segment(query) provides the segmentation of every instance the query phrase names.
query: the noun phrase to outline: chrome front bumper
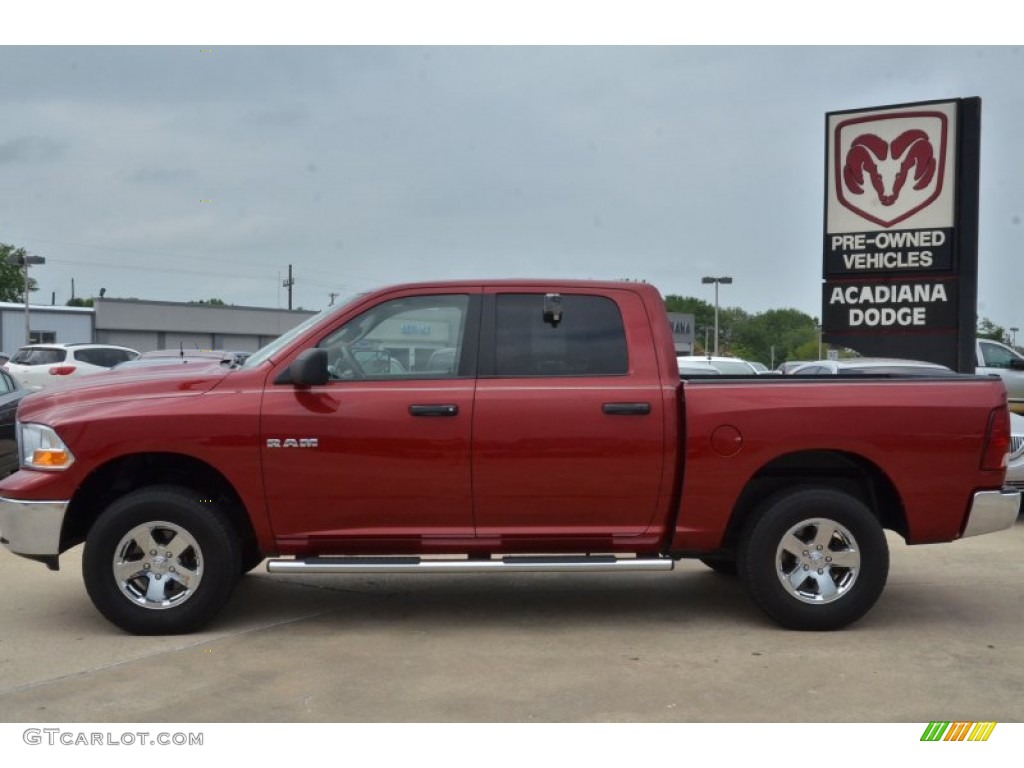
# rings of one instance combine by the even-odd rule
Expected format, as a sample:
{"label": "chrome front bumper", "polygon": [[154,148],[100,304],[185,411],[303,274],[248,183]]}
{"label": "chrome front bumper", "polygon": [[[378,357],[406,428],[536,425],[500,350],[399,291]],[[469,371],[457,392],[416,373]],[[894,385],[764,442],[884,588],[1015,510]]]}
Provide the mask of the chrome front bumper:
{"label": "chrome front bumper", "polygon": [[1020,491],[1004,489],[1003,491],[988,491],[975,493],[973,501],[967,517],[967,523],[961,538],[1006,530],[1013,526],[1020,510]]}
{"label": "chrome front bumper", "polygon": [[61,531],[69,501],[29,501],[0,498],[0,542],[15,554],[34,558],[55,557],[59,554]]}

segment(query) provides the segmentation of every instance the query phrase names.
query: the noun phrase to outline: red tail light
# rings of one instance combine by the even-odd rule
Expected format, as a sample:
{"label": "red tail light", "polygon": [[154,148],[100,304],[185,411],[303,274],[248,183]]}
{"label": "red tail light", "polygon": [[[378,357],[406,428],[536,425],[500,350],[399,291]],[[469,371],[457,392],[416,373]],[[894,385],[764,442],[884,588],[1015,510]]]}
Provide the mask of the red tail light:
{"label": "red tail light", "polygon": [[48,370],[50,375],[57,375],[59,376],[72,374],[75,370],[75,366],[66,366],[60,366],[52,367]]}
{"label": "red tail light", "polygon": [[1005,469],[1011,443],[1010,420],[1008,409],[1004,406],[992,410],[990,415],[986,437],[981,458],[981,470],[998,470]]}

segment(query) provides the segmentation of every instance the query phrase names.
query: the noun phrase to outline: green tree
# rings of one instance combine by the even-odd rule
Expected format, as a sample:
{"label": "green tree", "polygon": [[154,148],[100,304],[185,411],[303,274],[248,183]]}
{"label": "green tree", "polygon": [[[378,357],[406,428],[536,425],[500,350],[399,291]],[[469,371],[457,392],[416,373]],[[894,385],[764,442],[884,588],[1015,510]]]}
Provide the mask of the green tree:
{"label": "green tree", "polygon": [[695,320],[695,326],[713,325],[714,317],[714,306],[708,302],[698,298],[668,294],[664,299],[666,311],[679,313],[692,314]]}
{"label": "green tree", "polygon": [[66,306],[75,307],[94,307],[94,302],[93,298],[89,298],[75,297],[67,301]]}
{"label": "green tree", "polygon": [[821,350],[816,336],[814,338],[807,341],[793,349],[792,354],[785,359],[796,361],[800,360],[805,361],[813,361],[819,359]]}
{"label": "green tree", "polygon": [[211,306],[216,306],[221,307],[226,306],[226,303],[222,300],[218,298],[213,298],[205,300],[195,300],[188,303],[197,304]]}
{"label": "green tree", "polygon": [[[744,345],[743,340],[747,333],[752,317],[749,313],[737,307],[719,307],[719,354],[749,359],[750,350]],[[714,322],[712,318],[709,341],[713,348]]]}
{"label": "green tree", "polygon": [[1006,329],[996,324],[986,317],[979,320],[977,326],[976,333],[978,338],[990,339],[999,342],[1005,342],[1007,335]]}
{"label": "green tree", "polygon": [[786,308],[769,310],[749,317],[745,323],[740,325],[734,350],[737,355],[749,360],[761,362],[776,367],[783,361],[793,359],[804,359],[797,356],[797,350],[806,345],[813,345],[815,360],[817,356],[817,333],[815,319],[797,309]]}
{"label": "green tree", "polygon": [[[817,358],[817,328],[815,318],[795,309],[774,309],[753,315],[738,307],[719,307],[719,352],[723,354],[776,365],[786,360],[807,358],[797,356],[797,350],[806,345],[814,347],[813,359]],[[715,306],[700,298],[670,294],[665,297],[666,311],[686,313],[694,315],[695,351],[699,355],[713,350]],[[705,351],[705,338],[709,349]]]}
{"label": "green tree", "polygon": [[[694,316],[694,350],[696,354],[713,353],[714,341],[715,311],[714,305],[700,298],[670,294],[665,297],[666,311],[690,314]],[[742,309],[719,306],[719,352],[725,354],[736,354],[728,351],[737,332],[749,316]],[[705,338],[709,348],[705,350]]]}
{"label": "green tree", "polygon": [[[23,268],[17,263],[28,255],[24,248],[19,248],[12,245],[0,243],[0,301],[11,302],[25,302],[25,285]],[[38,289],[36,279],[29,277],[29,293]]]}

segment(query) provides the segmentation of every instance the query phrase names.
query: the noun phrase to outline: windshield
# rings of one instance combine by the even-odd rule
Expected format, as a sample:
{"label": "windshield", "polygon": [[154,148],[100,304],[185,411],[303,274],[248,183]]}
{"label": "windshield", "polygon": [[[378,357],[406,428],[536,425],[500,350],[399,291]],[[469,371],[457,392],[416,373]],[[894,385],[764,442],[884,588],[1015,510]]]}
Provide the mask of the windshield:
{"label": "windshield", "polygon": [[240,366],[246,368],[253,368],[272,358],[277,352],[314,325],[329,315],[343,311],[351,302],[366,293],[360,293],[350,297],[336,306],[329,307],[310,317],[247,357]]}

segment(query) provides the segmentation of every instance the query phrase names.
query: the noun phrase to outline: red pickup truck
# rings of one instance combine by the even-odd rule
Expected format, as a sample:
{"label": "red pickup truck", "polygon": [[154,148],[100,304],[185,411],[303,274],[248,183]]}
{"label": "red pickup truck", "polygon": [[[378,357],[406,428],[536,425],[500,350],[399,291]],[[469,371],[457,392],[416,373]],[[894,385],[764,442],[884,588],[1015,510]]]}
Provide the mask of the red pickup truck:
{"label": "red pickup truck", "polygon": [[57,567],[59,554],[84,541],[82,568],[88,594],[105,617],[127,631],[144,634],[189,632],[203,625],[225,604],[240,576],[269,557],[268,571],[286,573],[446,572],[671,570],[679,558],[698,558],[717,571],[739,574],[757,605],[785,628],[832,630],[859,619],[877,601],[888,575],[887,528],[911,544],[942,542],[1012,527],[1020,495],[1002,488],[1010,434],[1005,388],[998,378],[951,375],[924,379],[748,377],[681,381],[662,297],[646,283],[487,281],[404,285],[365,294],[306,321],[238,365],[207,365],[106,373],[27,397],[18,411],[21,469],[0,482],[0,539],[13,552]]}

